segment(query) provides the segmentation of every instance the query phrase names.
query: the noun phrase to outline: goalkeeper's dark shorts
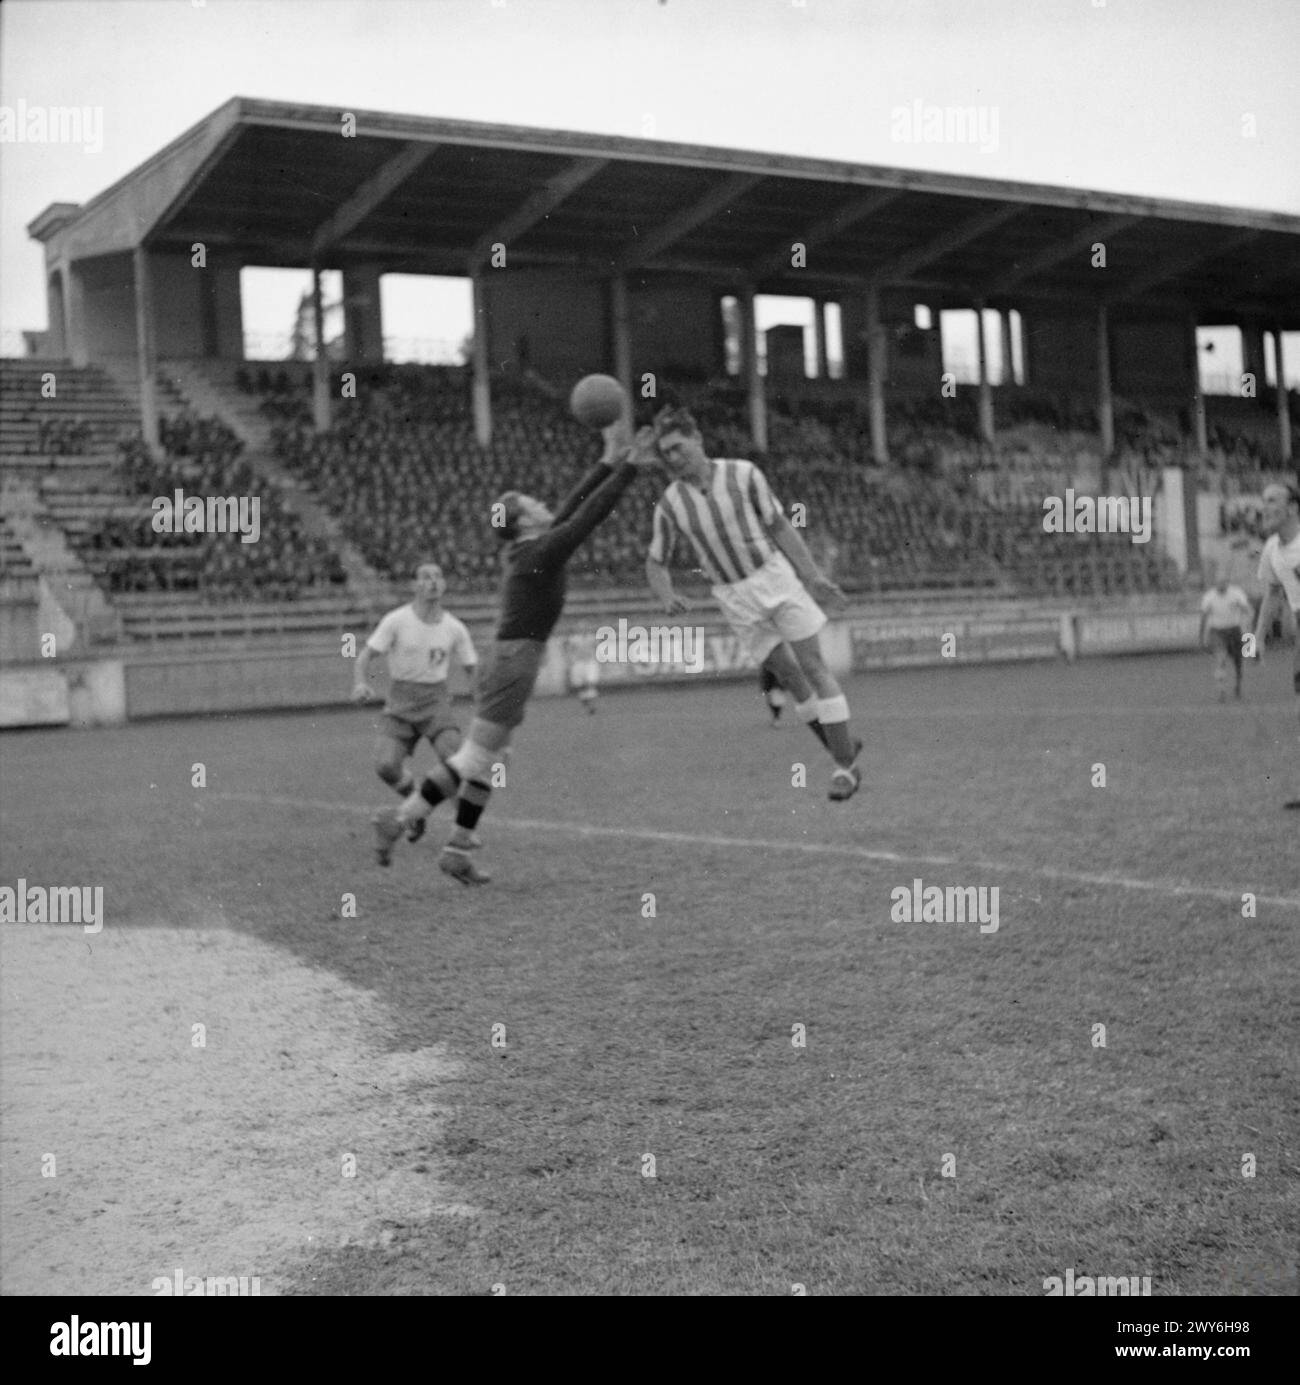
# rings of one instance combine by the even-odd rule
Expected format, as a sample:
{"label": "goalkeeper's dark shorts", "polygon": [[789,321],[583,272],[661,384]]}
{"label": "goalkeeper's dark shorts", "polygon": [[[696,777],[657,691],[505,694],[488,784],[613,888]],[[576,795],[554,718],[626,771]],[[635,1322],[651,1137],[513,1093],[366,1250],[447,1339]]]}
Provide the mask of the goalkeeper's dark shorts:
{"label": "goalkeeper's dark shorts", "polygon": [[490,649],[480,683],[475,715],[480,719],[501,726],[514,728],[523,722],[526,705],[533,691],[547,648],[545,641],[525,639],[495,640]]}

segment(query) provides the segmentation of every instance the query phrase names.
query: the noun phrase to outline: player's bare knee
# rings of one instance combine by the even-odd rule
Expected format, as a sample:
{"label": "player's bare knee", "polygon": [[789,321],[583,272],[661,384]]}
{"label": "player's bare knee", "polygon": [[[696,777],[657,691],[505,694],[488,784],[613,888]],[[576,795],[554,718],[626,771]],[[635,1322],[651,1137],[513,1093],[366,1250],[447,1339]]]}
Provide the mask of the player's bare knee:
{"label": "player's bare knee", "polygon": [[437,733],[432,742],[433,747],[439,758],[445,761],[460,748],[463,743],[463,739],[459,730],[455,728],[447,728]]}
{"label": "player's bare knee", "polygon": [[396,785],[402,778],[405,757],[401,747],[394,744],[394,749],[390,752],[386,751],[377,759],[375,767],[378,775],[385,783]]}

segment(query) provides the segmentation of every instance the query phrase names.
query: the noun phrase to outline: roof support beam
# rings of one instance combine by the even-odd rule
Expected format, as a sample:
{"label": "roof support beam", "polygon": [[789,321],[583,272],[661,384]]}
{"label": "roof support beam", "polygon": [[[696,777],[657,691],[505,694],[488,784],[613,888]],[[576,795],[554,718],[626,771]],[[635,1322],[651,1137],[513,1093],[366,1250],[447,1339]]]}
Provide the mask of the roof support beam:
{"label": "roof support beam", "polygon": [[625,248],[616,263],[617,271],[623,272],[640,267],[657,257],[696,227],[715,216],[736,201],[762,179],[754,174],[736,174],[723,179],[690,206],[683,208],[644,237],[640,237]]}
{"label": "roof support beam", "polygon": [[854,225],[877,213],[905,195],[904,190],[881,188],[852,199],[835,212],[808,226],[789,242],[774,247],[751,264],[749,274],[755,280],[763,279],[789,265],[792,245],[799,242],[809,249],[815,244],[832,240]]}
{"label": "roof support beam", "polygon": [[471,267],[476,267],[488,258],[493,246],[498,243],[508,244],[547,216],[567,198],[603,169],[609,161],[604,159],[575,159],[534,192],[500,222],[480,236],[467,256]]}
{"label": "roof support beam", "polygon": [[941,258],[964,245],[993,231],[1024,211],[1021,205],[1002,205],[971,219],[933,238],[921,246],[877,267],[870,276],[877,283],[888,284],[893,281],[908,278],[919,268]]}
{"label": "roof support beam", "polygon": [[311,252],[315,259],[354,229],[404,182],[428,159],[438,146],[434,144],[408,143],[399,152],[389,159],[320,225],[312,235]]}
{"label": "roof support beam", "polygon": [[1092,244],[1109,239],[1136,223],[1140,218],[1133,216],[1113,216],[1087,226],[1067,239],[1032,256],[1013,270],[997,279],[984,290],[986,297],[1002,296],[1026,280],[1054,267],[1071,256],[1089,248]]}

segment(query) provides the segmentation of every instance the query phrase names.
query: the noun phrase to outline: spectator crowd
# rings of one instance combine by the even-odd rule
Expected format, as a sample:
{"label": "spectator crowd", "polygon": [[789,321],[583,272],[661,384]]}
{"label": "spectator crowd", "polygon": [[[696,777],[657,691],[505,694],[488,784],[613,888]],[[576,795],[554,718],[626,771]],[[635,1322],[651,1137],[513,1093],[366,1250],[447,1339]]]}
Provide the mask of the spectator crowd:
{"label": "spectator crowd", "polygon": [[[340,590],[347,577],[329,541],[307,533],[277,487],[268,484],[242,456],[243,444],[221,421],[187,413],[160,421],[162,455],[156,460],[139,439],[121,445],[119,463],[120,503],[103,512],[76,545],[84,562],[111,592],[191,592],[208,602],[291,600]],[[161,496],[171,499],[178,488],[188,496],[258,498],[261,507],[257,542],[243,543],[239,533],[155,533],[152,500]]]}

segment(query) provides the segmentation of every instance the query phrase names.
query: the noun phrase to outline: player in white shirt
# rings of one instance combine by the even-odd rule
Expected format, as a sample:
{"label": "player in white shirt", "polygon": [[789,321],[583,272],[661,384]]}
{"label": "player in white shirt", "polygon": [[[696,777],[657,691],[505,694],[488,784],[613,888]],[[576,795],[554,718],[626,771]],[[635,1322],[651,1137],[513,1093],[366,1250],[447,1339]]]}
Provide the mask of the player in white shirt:
{"label": "player in white shirt", "polygon": [[1220,702],[1226,699],[1230,663],[1235,671],[1235,697],[1240,698],[1242,673],[1242,631],[1252,622],[1253,610],[1244,590],[1229,583],[1226,571],[1221,571],[1215,585],[1205,592],[1201,601],[1200,643],[1214,652],[1214,675]]}
{"label": "player in white shirt", "polygon": [[[390,684],[375,764],[379,777],[404,799],[415,786],[408,761],[423,736],[443,762],[460,747],[461,736],[448,693],[448,678],[453,657],[472,679],[479,661],[466,625],[441,607],[447,583],[439,565],[427,562],[417,569],[413,602],[386,613],[363,647],[356,661],[353,699],[359,703],[378,699],[367,678],[372,657],[387,657]],[[408,829],[408,839],[417,840],[424,828],[423,818]]]}
{"label": "player in white shirt", "polygon": [[761,470],[748,460],[709,458],[695,420],[687,410],[667,408],[657,414],[651,433],[671,482],[656,506],[646,568],[649,586],[670,615],[690,608],[674,591],[668,565],[676,539],[687,538],[703,571],[711,578],[713,594],[746,650],[791,694],[797,714],[821,740],[835,762],[828,797],[843,802],[860,787],[861,775],[856,763],[862,744],[852,735],[847,698],[823,659],[818,636],[828,620],[819,601],[843,610],[845,593],[824,575],[801,538],[786,519]]}
{"label": "player in white shirt", "polygon": [[[1254,631],[1256,657],[1262,658],[1267,635],[1280,611],[1294,641],[1293,687],[1300,699],[1300,483],[1275,483],[1265,488],[1263,495],[1263,525],[1268,535],[1260,559],[1258,575],[1264,594]],[[1300,796],[1286,801],[1286,808],[1300,809]]]}

